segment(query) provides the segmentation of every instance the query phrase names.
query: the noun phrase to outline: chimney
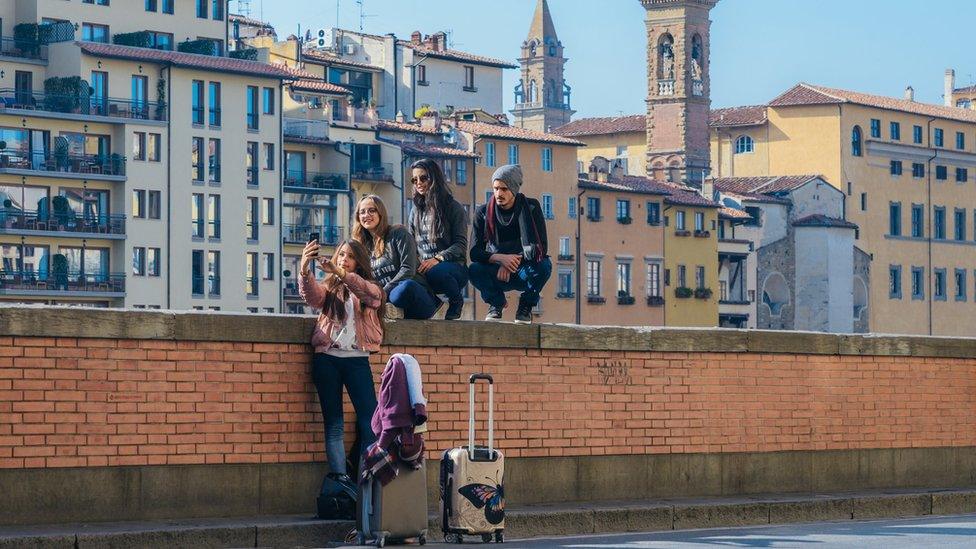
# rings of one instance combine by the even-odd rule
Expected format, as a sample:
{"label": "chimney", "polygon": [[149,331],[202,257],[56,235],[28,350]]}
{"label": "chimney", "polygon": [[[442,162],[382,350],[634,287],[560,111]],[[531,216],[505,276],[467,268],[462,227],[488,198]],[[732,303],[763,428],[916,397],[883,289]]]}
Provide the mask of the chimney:
{"label": "chimney", "polygon": [[714,184],[712,179],[706,179],[702,181],[701,193],[703,197],[709,200],[714,200]]}
{"label": "chimney", "polygon": [[435,109],[429,109],[420,120],[420,124],[421,128],[430,129],[439,129],[441,125],[441,120],[439,112]]}
{"label": "chimney", "polygon": [[398,110],[395,117],[395,121],[399,123],[403,123],[406,122],[406,117],[402,110]]}
{"label": "chimney", "polygon": [[417,45],[421,44],[422,40],[422,33],[419,31],[414,31],[411,35],[411,43],[415,45]]}
{"label": "chimney", "polygon": [[614,162],[611,169],[610,176],[610,180],[620,180],[626,175],[623,166],[620,162]]}
{"label": "chimney", "polygon": [[905,90],[904,95],[905,100],[910,101],[914,101],[915,99],[915,92],[912,86],[908,86]]}
{"label": "chimney", "polygon": [[595,164],[591,162],[588,168],[588,179],[592,181],[596,181],[598,179],[597,175],[599,170]]}
{"label": "chimney", "polygon": [[445,32],[438,32],[431,35],[432,49],[435,51],[442,51],[446,50],[446,40],[447,36]]}
{"label": "chimney", "polygon": [[950,107],[954,105],[953,100],[953,94],[955,87],[955,73],[954,69],[948,69],[945,71],[944,86],[944,105]]}

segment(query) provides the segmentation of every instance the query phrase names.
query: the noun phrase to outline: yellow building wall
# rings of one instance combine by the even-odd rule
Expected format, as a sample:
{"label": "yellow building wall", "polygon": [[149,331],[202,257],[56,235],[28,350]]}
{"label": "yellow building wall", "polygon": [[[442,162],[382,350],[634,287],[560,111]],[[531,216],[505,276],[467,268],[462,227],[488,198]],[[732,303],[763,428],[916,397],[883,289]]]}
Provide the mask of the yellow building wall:
{"label": "yellow building wall", "polygon": [[[740,128],[711,128],[710,133],[712,177],[727,177],[761,175],[769,175],[769,141],[767,137],[768,125]],[[742,136],[747,136],[753,138],[754,148],[753,152],[735,154],[735,141]]]}
{"label": "yellow building wall", "polygon": [[[664,229],[665,249],[664,247],[665,267],[669,272],[669,283],[664,286],[665,308],[664,322],[666,326],[709,327],[718,325],[718,269],[717,208],[696,208],[687,206],[669,205],[663,214],[667,219],[667,225]],[[699,299],[694,297],[676,298],[675,291],[679,286],[678,272],[680,264],[686,267],[686,287],[695,289],[695,270],[699,265],[705,268],[704,287],[712,290],[712,295],[707,299]],[[709,231],[709,237],[694,237],[694,221],[696,212],[703,212],[705,216],[705,229]],[[688,236],[676,236],[676,215],[678,211],[685,211],[685,229],[692,234]]]}
{"label": "yellow building wall", "polygon": [[573,137],[585,143],[585,147],[579,147],[577,151],[577,159],[582,163],[581,171],[585,173],[594,157],[601,156],[608,159],[614,159],[618,157],[618,147],[625,147],[628,161],[628,174],[633,175],[646,175],[646,134],[642,132],[626,132],[614,134]]}

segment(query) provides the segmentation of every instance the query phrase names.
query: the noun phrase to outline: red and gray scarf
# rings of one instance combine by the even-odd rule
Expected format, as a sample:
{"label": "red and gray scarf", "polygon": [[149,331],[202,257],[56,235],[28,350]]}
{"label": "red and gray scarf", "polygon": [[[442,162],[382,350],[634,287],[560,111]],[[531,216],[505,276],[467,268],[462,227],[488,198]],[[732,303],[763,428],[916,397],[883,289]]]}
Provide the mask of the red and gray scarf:
{"label": "red and gray scarf", "polygon": [[[516,195],[514,209],[518,224],[524,259],[533,262],[538,262],[545,258],[546,250],[531,212],[532,206],[522,193]],[[498,213],[495,200],[490,198],[487,205],[486,219],[485,242],[489,250],[497,250],[498,245],[496,225],[498,220]]]}

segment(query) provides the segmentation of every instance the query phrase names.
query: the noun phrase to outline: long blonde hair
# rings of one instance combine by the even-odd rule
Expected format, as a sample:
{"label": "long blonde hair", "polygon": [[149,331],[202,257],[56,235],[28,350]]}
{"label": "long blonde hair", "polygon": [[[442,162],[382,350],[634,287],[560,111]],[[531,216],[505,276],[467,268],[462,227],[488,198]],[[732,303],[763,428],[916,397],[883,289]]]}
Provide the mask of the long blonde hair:
{"label": "long blonde hair", "polygon": [[[385,239],[390,228],[388,213],[386,206],[380,197],[374,194],[370,194],[362,198],[357,204],[351,236],[355,240],[359,242],[372,251],[372,257],[377,258],[381,257],[385,250]],[[359,212],[362,206],[367,201],[372,201],[376,208],[380,219],[375,231],[377,237],[374,239],[373,233],[362,226],[359,217]]]}

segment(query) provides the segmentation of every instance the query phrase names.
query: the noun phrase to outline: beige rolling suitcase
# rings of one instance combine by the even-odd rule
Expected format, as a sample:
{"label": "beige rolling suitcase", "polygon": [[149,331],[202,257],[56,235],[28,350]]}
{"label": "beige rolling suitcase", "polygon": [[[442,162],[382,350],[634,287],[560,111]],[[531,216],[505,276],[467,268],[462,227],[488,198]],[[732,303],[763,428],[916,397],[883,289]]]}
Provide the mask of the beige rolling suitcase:
{"label": "beige rolling suitcase", "polygon": [[360,492],[357,507],[357,516],[358,544],[365,545],[369,539],[375,542],[376,547],[384,547],[387,542],[399,543],[414,540],[423,546],[426,542],[428,521],[427,508],[426,462],[417,470],[401,465],[397,477],[384,487],[375,478],[360,484]]}

